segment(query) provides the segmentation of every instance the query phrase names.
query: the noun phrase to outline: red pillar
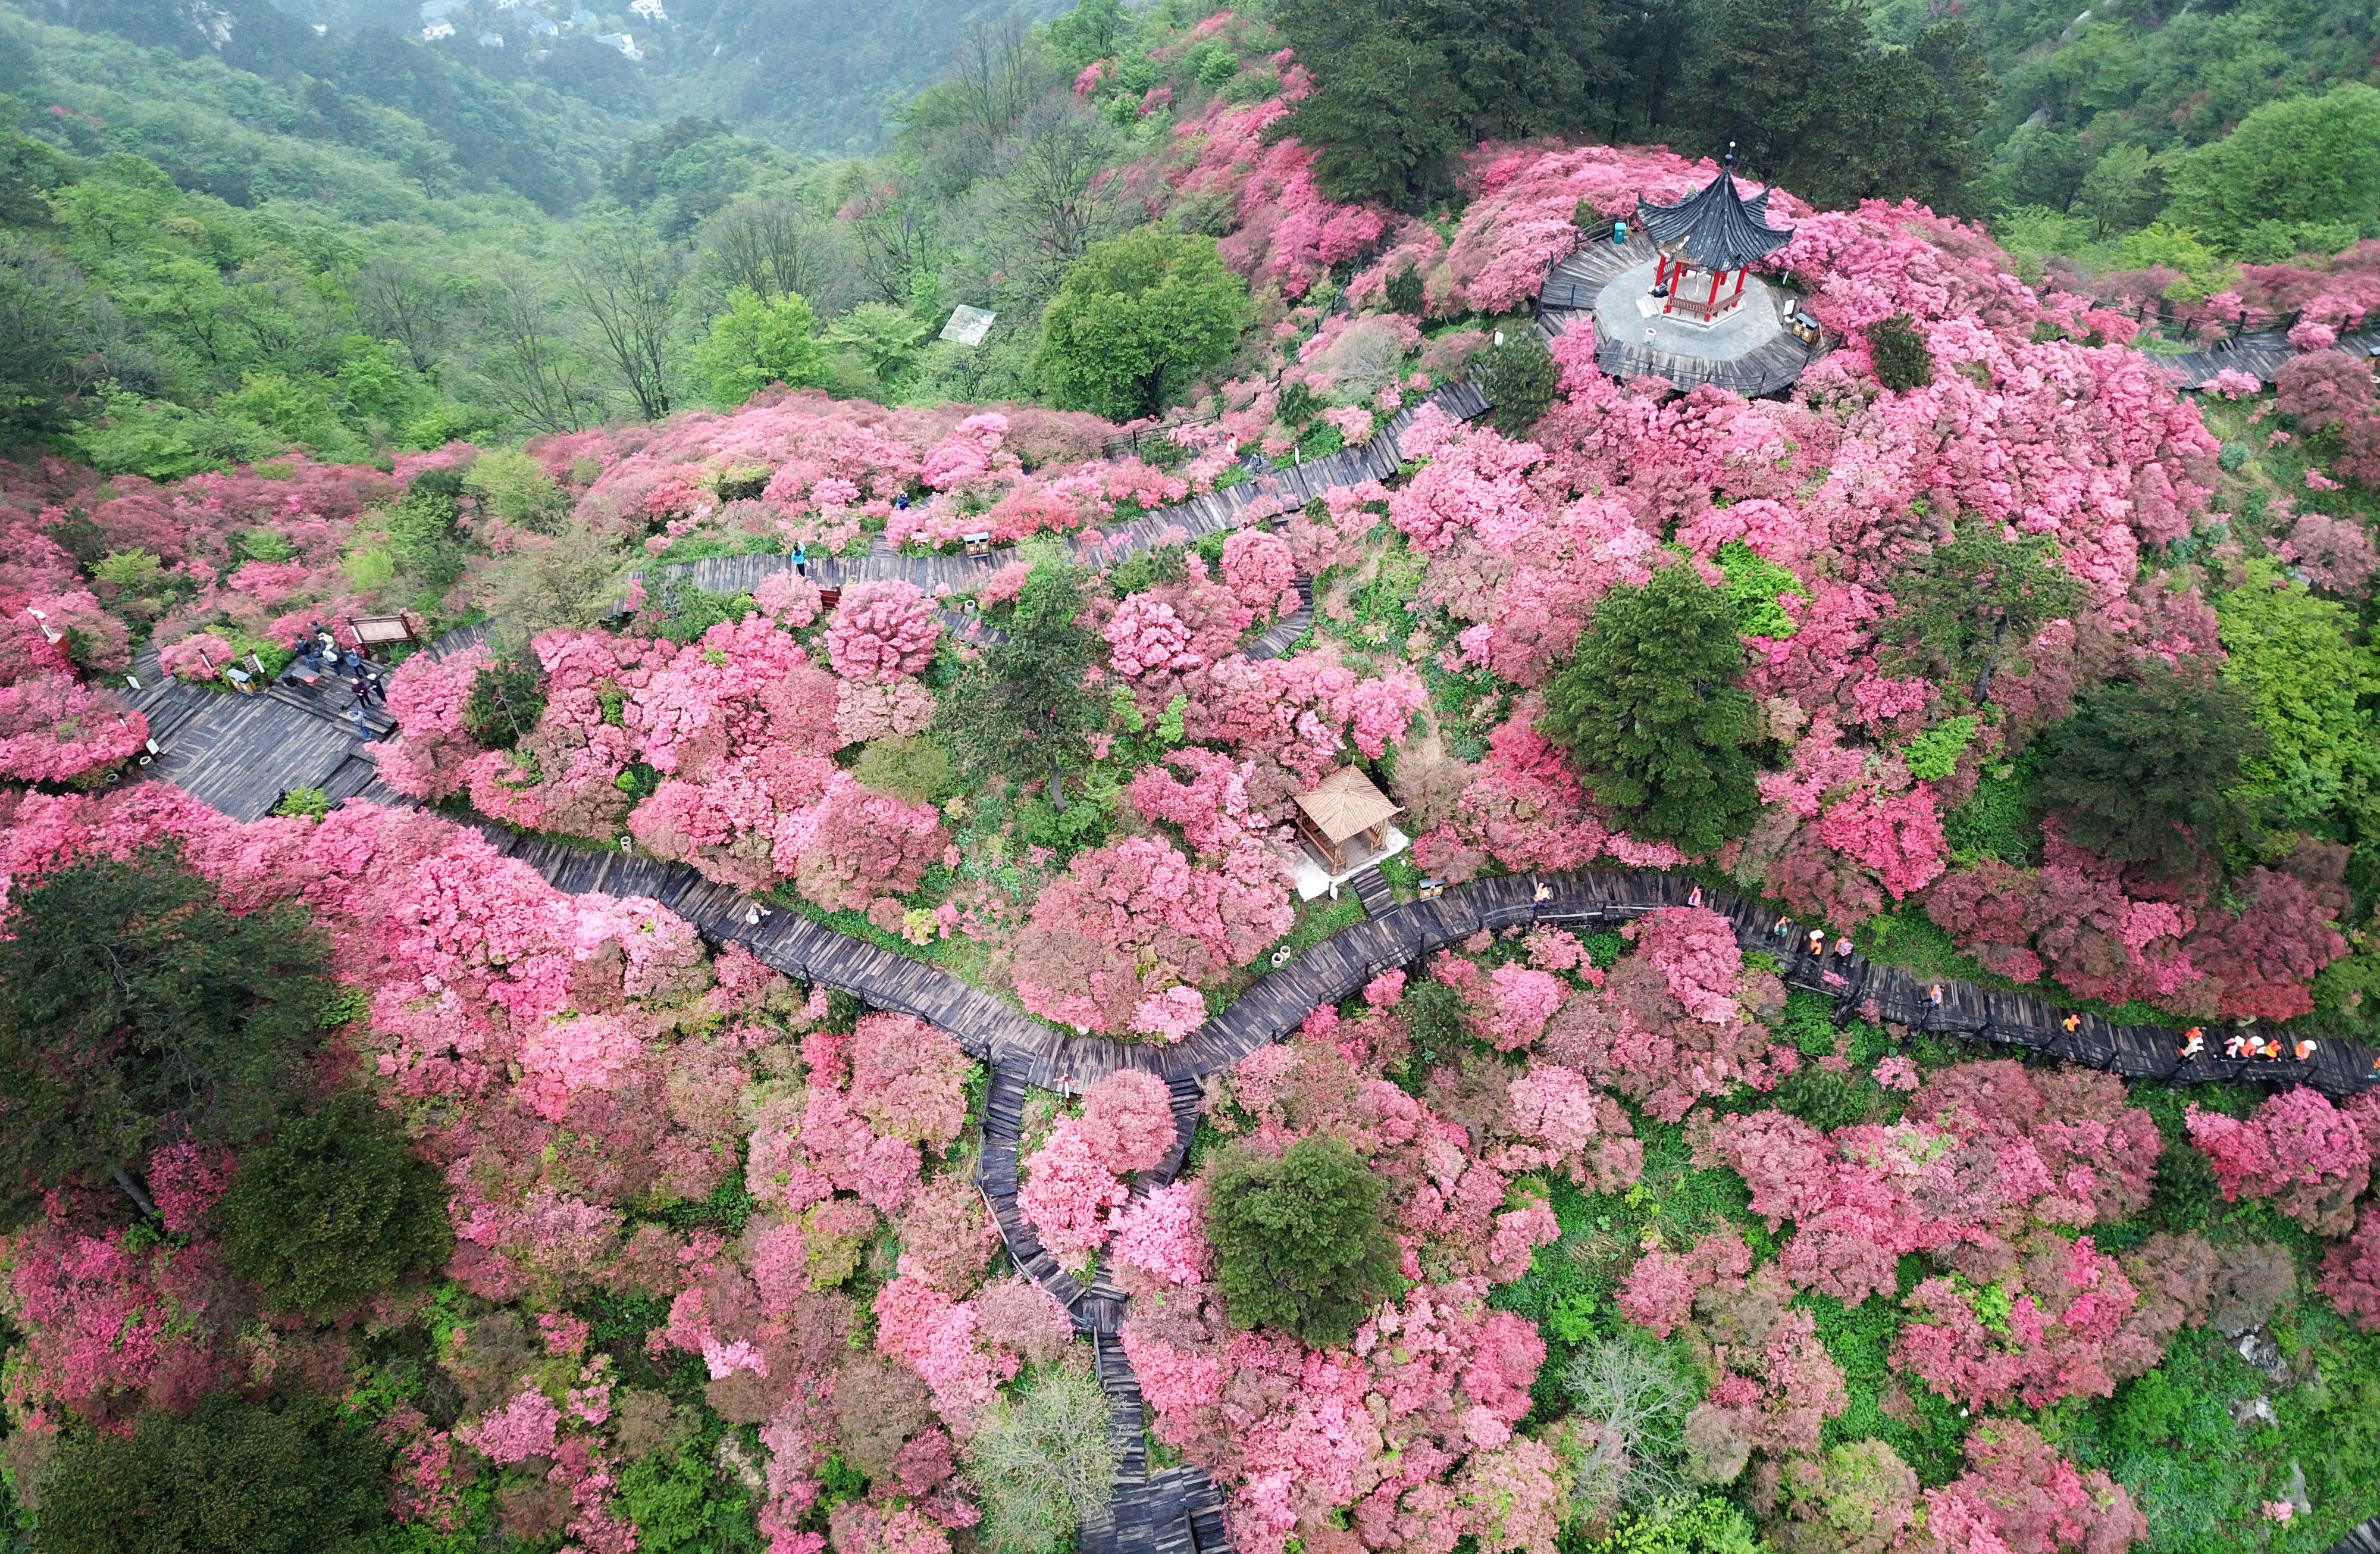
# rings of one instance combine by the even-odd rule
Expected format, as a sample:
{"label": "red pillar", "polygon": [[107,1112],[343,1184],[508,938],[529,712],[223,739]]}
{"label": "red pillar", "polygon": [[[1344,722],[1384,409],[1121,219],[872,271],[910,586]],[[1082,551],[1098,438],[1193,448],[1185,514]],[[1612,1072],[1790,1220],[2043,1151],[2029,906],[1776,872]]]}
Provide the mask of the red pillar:
{"label": "red pillar", "polygon": [[1736,283],[1731,300],[1731,305],[1736,301],[1740,301],[1745,280],[1746,271],[1740,269],[1737,273]]}
{"label": "red pillar", "polygon": [[1723,276],[1723,272],[1713,270],[1709,293],[1706,307],[1706,319],[1716,311],[1716,300]]}

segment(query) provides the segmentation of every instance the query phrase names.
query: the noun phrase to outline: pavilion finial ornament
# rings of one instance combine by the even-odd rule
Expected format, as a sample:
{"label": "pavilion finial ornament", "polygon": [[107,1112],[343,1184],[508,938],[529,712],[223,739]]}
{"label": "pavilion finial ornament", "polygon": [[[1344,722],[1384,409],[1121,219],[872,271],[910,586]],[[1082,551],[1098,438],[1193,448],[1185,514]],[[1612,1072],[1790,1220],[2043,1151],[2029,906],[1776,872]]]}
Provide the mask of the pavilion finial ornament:
{"label": "pavilion finial ornament", "polygon": [[1735,143],[1731,141],[1718,176],[1705,188],[1670,205],[1654,205],[1637,197],[1636,224],[1652,238],[1659,251],[1651,295],[1663,300],[1663,314],[1682,314],[1692,321],[1707,323],[1731,311],[1742,302],[1748,266],[1789,241],[1792,230],[1769,227],[1766,221],[1769,190],[1765,189],[1746,202],[1737,190],[1734,172]]}

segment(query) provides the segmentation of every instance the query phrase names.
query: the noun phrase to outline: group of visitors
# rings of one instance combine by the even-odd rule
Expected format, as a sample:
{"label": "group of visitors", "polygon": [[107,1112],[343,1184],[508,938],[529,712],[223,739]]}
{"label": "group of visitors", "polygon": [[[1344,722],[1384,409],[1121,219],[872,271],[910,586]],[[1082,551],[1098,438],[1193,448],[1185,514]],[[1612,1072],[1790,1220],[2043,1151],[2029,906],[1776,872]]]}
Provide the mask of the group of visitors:
{"label": "group of visitors", "polygon": [[[2301,1037],[2291,1042],[2251,1029],[2235,1030],[2222,1044],[2222,1055],[2228,1059],[2277,1060],[2292,1056],[2301,1062],[2311,1058],[2320,1046],[2313,1039]],[[2178,1057],[2184,1062],[2204,1055],[2207,1042],[2202,1027],[2193,1026],[2185,1031]]]}
{"label": "group of visitors", "polygon": [[386,702],[382,671],[355,646],[339,644],[323,623],[314,622],[309,634],[291,641],[292,660],[282,678],[284,684],[320,682],[345,683],[352,698],[347,714],[359,719],[367,707]]}

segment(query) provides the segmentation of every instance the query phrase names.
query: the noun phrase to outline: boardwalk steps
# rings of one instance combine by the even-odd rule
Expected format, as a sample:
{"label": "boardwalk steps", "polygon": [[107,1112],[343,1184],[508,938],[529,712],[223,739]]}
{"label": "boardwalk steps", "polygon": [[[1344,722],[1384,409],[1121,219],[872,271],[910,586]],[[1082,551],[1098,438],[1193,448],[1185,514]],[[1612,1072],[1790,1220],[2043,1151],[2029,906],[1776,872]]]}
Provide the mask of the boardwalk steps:
{"label": "boardwalk steps", "polygon": [[1377,864],[1361,869],[1349,882],[1363,905],[1366,916],[1377,920],[1398,906],[1394,895]]}

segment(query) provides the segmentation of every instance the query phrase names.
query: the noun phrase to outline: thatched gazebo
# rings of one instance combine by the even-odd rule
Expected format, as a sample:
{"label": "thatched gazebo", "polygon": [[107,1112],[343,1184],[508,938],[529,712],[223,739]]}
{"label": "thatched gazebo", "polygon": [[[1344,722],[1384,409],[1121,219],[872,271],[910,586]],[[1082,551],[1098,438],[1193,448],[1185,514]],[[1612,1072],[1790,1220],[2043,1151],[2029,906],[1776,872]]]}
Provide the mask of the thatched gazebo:
{"label": "thatched gazebo", "polygon": [[1299,834],[1334,875],[1368,862],[1386,850],[1388,823],[1403,812],[1353,765],[1332,773],[1315,788],[1295,796]]}

